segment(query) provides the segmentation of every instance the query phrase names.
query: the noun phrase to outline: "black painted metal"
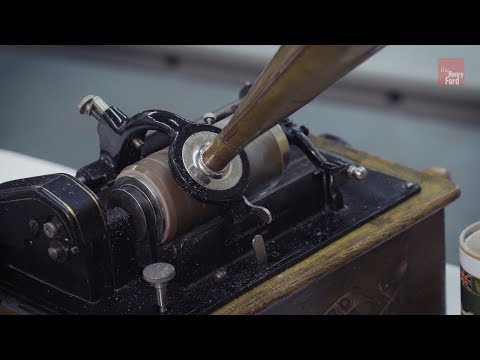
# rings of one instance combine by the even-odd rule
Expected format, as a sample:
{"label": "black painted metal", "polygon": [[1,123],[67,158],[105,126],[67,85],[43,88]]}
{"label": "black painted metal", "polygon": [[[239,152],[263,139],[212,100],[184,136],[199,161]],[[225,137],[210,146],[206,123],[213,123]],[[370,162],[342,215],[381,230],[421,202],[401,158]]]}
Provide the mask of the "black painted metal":
{"label": "black painted metal", "polygon": [[[0,239],[0,279],[9,282],[15,287],[28,291],[31,283],[41,281],[53,287],[89,302],[93,302],[103,297],[112,285],[108,264],[105,260],[106,252],[104,239],[107,225],[105,213],[94,193],[73,177],[65,174],[54,174],[8,182],[0,184],[0,227],[2,231]],[[53,241],[58,242],[67,249],[69,253],[66,262],[60,263],[49,258],[48,249]],[[47,237],[42,230],[42,225],[55,219],[61,226],[54,239]],[[39,226],[39,230],[33,232],[30,225],[34,220]]]}
{"label": "black painted metal", "polygon": [[[136,138],[144,141],[147,131],[154,130],[169,136],[169,165],[175,179],[182,188],[193,197],[202,202],[221,204],[227,204],[233,202],[239,202],[248,185],[249,173],[249,163],[245,152],[241,151],[239,155],[242,162],[242,176],[235,186],[227,190],[222,191],[209,189],[200,185],[190,175],[183,164],[182,151],[183,145],[188,138],[197,132],[206,131],[217,133],[221,130],[211,125],[199,124],[187,120],[171,112],[160,110],[150,110],[144,111],[128,119],[116,108],[110,107],[99,120],[98,131],[100,138],[100,159],[77,171],[77,177],[83,178],[85,184],[97,192],[101,190],[103,186],[110,185],[113,180],[123,168],[139,160],[148,154],[135,146],[132,141]],[[164,141],[163,137],[154,136],[153,140],[160,143]],[[149,146],[149,150],[153,150],[159,146]]]}
{"label": "black painted metal", "polygon": [[[147,135],[144,142],[144,145],[141,150],[142,152],[142,158],[152,153],[168,147],[170,143],[170,139],[168,135],[162,132],[157,131]],[[237,100],[212,112],[216,115],[216,122],[217,122],[233,114],[237,109],[239,105],[238,99]],[[251,84],[247,84],[242,87],[239,93],[239,99],[241,99],[247,94],[250,89],[252,85]],[[203,122],[203,116],[198,119],[194,122]]]}
{"label": "black painted metal", "polygon": [[[318,184],[323,182],[322,175],[304,155],[294,147],[291,154],[293,159],[287,169],[283,179],[272,191],[253,201],[272,210],[274,221],[269,225],[262,224],[256,217],[248,216],[233,228],[229,228],[227,219],[220,217],[214,219],[160,249],[159,261],[170,262],[176,266],[177,274],[168,286],[169,308],[167,314],[183,314],[208,313],[272,276],[325,246],[355,228],[419,191],[419,186],[406,186],[406,182],[369,169],[369,176],[362,181],[348,180],[339,176],[338,186],[343,198],[344,206],[336,211],[324,206],[326,194]],[[38,307],[43,311],[56,313],[109,314],[159,314],[154,289],[141,278],[141,269],[132,264],[132,229],[128,215],[120,209],[109,210],[106,247],[110,249],[111,260],[103,260],[109,267],[117,289],[109,291],[97,301],[82,301],[77,297],[45,285],[42,277],[33,279],[21,272],[15,272],[16,278],[5,277],[4,266],[0,272],[1,288],[19,300]],[[262,266],[257,264],[251,248],[251,241],[256,234],[261,234],[265,240],[269,263]],[[324,153],[329,162],[342,161],[335,157]],[[21,238],[13,228],[10,233],[19,242]],[[34,254],[35,258],[43,256],[50,260],[44,253]],[[215,275],[220,269],[225,276]],[[232,232],[225,236],[227,229]],[[4,259],[0,260],[5,265]]]}
{"label": "black painted metal", "polygon": [[107,157],[101,157],[101,158],[81,168],[77,171],[76,178],[84,178],[84,184],[93,191],[97,193],[104,187],[107,185],[112,185],[115,180],[118,173],[112,165],[110,161]]}
{"label": "black painted metal", "polygon": [[[234,244],[226,245],[221,225],[213,221],[178,240],[167,248],[172,252],[163,256],[162,261],[173,261],[177,266],[179,276],[170,283],[169,290],[170,307],[167,314],[189,314],[208,313],[229,301],[268,278],[299,261],[421,190],[417,184],[410,188],[405,181],[369,169],[368,177],[362,181],[353,181],[345,183],[342,188],[345,205],[341,211],[320,211],[311,200],[306,202],[309,192],[301,193],[302,188],[313,189],[308,186],[312,172],[297,179],[287,178],[278,186],[276,191],[265,198],[267,205],[274,209],[274,221],[272,225],[258,227],[248,224],[243,236],[239,234]],[[153,288],[140,279],[125,287],[112,298],[102,303],[92,311],[97,313],[158,314]],[[269,263],[263,266],[257,265],[255,256],[249,246],[254,234],[262,234],[265,239]],[[280,203],[295,196],[299,203],[293,208],[276,209],[273,203]],[[288,175],[294,177],[293,173],[310,163],[304,159],[301,164],[297,163]],[[183,248],[180,262],[174,262],[174,254]],[[215,274],[220,269],[227,274],[220,281]],[[221,257],[229,253],[231,258],[222,264]],[[217,258],[216,253],[223,245],[225,249]],[[214,264],[207,273],[208,263]],[[315,192],[310,192],[310,196],[315,196]],[[307,203],[312,207],[306,210]],[[196,276],[196,280],[190,280]]]}
{"label": "black painted metal", "polygon": [[[359,182],[347,182],[342,188],[346,207],[339,211],[316,211],[311,201],[310,216],[307,209],[303,209],[308,191],[303,194],[299,191],[309,183],[308,176],[279,185],[284,194],[270,194],[266,202],[274,209],[273,202],[280,203],[295,194],[299,202],[296,207],[292,208],[274,210],[274,223],[267,227],[245,226],[251,230],[238,238],[235,244],[220,254],[231,253],[227,263],[221,263],[214,250],[224,246],[225,239],[221,234],[221,226],[213,221],[178,240],[175,245],[170,245],[171,254],[164,254],[163,261],[171,261],[176,250],[183,248],[182,258],[186,263],[176,262],[179,275],[170,283],[168,293],[170,304],[168,314],[194,314],[210,312],[282,270],[294,264],[419,191],[419,186],[407,187],[404,181],[370,170],[368,178]],[[96,313],[151,314],[158,314],[153,288],[139,278],[118,292],[110,299],[91,310]],[[269,263],[263,266],[258,265],[249,244],[255,234],[262,234],[265,239]],[[219,268],[227,275],[219,281],[215,275]],[[196,281],[188,282],[193,274],[200,276]],[[210,272],[206,273],[209,260],[213,265]],[[209,258],[202,262],[203,257]]]}
{"label": "black painted metal", "polygon": [[106,239],[107,255],[109,255],[110,265],[109,267],[112,271],[113,289],[118,289],[125,285],[137,277],[138,270],[138,266],[135,258],[133,241],[134,239],[134,228],[132,225],[131,216],[122,208],[116,207],[107,211],[107,234]]}
{"label": "black painted metal", "polygon": [[[99,118],[100,158],[76,172],[79,180],[62,173],[12,181],[0,185],[0,289],[24,303],[49,313],[158,314],[155,293],[152,287],[142,280],[139,259],[169,262],[176,266],[176,276],[169,286],[170,305],[167,314],[208,313],[381,213],[419,191],[418,185],[407,186],[405,181],[371,170],[367,178],[361,181],[348,178],[349,160],[319,151],[308,138],[308,129],[297,126],[287,119],[282,125],[291,144],[290,161],[281,181],[275,188],[253,200],[254,204],[268,208],[273,216],[273,222],[267,225],[250,212],[241,197],[248,183],[249,167],[245,152],[240,153],[244,170],[241,180],[230,191],[213,191],[198,185],[184,168],[181,150],[185,139],[199,131],[220,132],[217,127],[193,123],[167,111],[155,110],[144,111],[129,119],[117,108],[111,107]],[[224,205],[222,214],[166,245],[135,243],[135,231],[140,231],[139,218],[146,220],[144,226],[149,231],[155,231],[149,220],[148,207],[142,207],[142,193],[132,193],[131,201],[110,201],[111,209],[104,210],[113,183],[120,170],[154,151],[169,145],[170,168],[180,186],[189,194],[199,200]],[[250,243],[256,234],[264,236],[268,257],[267,265],[257,265]],[[48,222],[56,223],[58,228],[52,240],[43,232],[43,225]],[[60,261],[50,258],[48,249],[55,247],[65,251]],[[146,138],[155,144],[134,145],[134,139],[143,140],[150,129],[158,132]],[[248,85],[241,90],[240,98],[250,89]]]}

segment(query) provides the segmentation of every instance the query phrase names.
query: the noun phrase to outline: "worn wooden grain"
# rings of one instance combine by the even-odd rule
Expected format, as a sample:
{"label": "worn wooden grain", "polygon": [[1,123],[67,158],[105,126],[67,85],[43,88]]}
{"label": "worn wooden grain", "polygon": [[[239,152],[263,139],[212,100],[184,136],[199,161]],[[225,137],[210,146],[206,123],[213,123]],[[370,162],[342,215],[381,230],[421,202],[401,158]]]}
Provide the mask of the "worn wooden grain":
{"label": "worn wooden grain", "polygon": [[420,184],[422,188],[421,192],[394,208],[355,230],[304,260],[275,276],[215,311],[214,314],[254,314],[264,309],[273,303],[304,287],[313,281],[326,275],[390,239],[394,236],[423,218],[446,206],[460,195],[460,191],[456,184],[444,176],[438,175],[431,171],[422,172],[391,161],[380,158],[352,148],[340,145],[326,139],[312,136],[312,138],[319,147],[326,150],[354,160],[366,166],[400,178]]}

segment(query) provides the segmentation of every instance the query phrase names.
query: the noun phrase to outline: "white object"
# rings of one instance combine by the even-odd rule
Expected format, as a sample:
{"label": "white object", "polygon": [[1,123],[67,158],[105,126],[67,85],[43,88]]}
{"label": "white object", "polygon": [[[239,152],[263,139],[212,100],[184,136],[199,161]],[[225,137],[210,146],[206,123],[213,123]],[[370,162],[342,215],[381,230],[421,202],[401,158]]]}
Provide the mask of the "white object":
{"label": "white object", "polygon": [[445,280],[446,286],[445,294],[446,300],[446,315],[460,315],[461,310],[460,291],[460,273],[459,266],[447,263],[446,268]]}
{"label": "white object", "polygon": [[477,278],[480,278],[480,222],[476,222],[463,230],[460,236],[460,263],[463,269],[468,273],[472,275]]}
{"label": "white object", "polygon": [[479,314],[478,290],[474,284],[480,277],[480,222],[477,222],[465,228],[460,235],[459,240],[459,244],[460,264],[462,268],[462,286],[470,290],[463,291],[462,302],[462,314],[469,315]]}
{"label": "white object", "polygon": [[21,178],[31,177],[55,173],[64,173],[72,175],[75,175],[76,170],[59,164],[10,151],[0,149],[0,183]]}

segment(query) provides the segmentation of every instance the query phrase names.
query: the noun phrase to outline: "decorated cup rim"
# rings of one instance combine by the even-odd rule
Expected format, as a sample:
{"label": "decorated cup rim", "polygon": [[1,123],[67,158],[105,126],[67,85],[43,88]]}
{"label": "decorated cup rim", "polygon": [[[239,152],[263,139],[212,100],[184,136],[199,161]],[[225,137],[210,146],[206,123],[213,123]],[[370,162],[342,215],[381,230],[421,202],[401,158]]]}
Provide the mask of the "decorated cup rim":
{"label": "decorated cup rim", "polygon": [[461,233],[459,237],[459,241],[460,247],[466,254],[472,257],[477,260],[480,260],[480,254],[478,254],[474,252],[466,246],[465,241],[469,236],[478,231],[480,231],[480,221],[478,221],[466,227]]}

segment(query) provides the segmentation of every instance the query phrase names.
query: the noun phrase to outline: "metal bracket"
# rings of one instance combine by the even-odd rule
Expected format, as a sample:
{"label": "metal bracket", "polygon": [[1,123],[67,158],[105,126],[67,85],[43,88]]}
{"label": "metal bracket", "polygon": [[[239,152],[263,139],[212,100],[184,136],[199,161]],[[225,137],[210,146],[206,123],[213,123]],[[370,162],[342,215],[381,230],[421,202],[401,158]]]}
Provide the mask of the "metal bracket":
{"label": "metal bracket", "polygon": [[248,200],[245,196],[242,196],[245,203],[250,209],[251,213],[252,213],[258,216],[264,223],[269,224],[271,223],[273,219],[270,210],[265,207],[254,205],[250,202]]}

